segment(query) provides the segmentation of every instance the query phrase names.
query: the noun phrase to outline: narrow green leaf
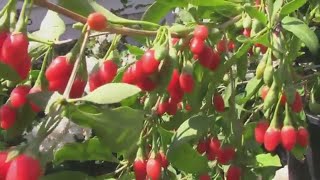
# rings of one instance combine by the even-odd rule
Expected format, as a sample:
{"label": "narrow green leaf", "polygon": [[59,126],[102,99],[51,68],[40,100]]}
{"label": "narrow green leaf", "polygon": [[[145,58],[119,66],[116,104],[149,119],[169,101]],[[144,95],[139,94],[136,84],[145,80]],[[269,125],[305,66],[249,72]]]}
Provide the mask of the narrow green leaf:
{"label": "narrow green leaf", "polygon": [[117,103],[140,92],[141,90],[137,87],[136,86],[124,83],[109,83],[98,88],[84,97],[76,99],[71,99],[71,101],[86,101],[95,103],[100,104],[110,104]]}
{"label": "narrow green leaf", "polygon": [[297,10],[304,5],[307,1],[308,0],[294,0],[290,2],[285,4],[282,8],[280,12],[281,15],[288,15],[293,12]]}
{"label": "narrow green leaf", "polygon": [[112,153],[106,145],[100,143],[99,139],[97,138],[93,138],[91,139],[86,141],[82,143],[73,143],[64,145],[64,146],[54,153],[54,160],[58,163],[67,160],[87,161],[90,160],[100,160],[112,162],[118,162],[118,161],[112,154]]}
{"label": "narrow green leaf", "polygon": [[251,18],[255,18],[256,19],[265,25],[267,24],[267,18],[264,13],[263,13],[260,11],[255,7],[253,7],[249,5],[245,5],[244,8],[247,13],[248,13]]}
{"label": "narrow green leaf", "polygon": [[[147,21],[153,22],[155,23],[159,23],[162,18],[166,16],[166,14],[174,7],[166,4],[160,3],[157,1],[156,1],[152,3],[145,12],[142,17],[142,20]],[[156,12],[158,13],[155,13]]]}
{"label": "narrow green leaf", "polygon": [[288,31],[292,32],[292,33],[300,39],[309,49],[313,54],[317,54],[318,53],[319,45],[319,41],[315,33],[302,21],[296,18],[287,16],[282,20],[282,27]]}
{"label": "narrow green leaf", "polygon": [[274,156],[269,153],[267,154],[260,154],[256,156],[256,160],[258,164],[259,167],[265,167],[270,166],[281,167],[282,165],[280,160],[278,156],[276,155],[274,155]]}
{"label": "narrow green leaf", "polygon": [[133,45],[127,44],[125,44],[128,49],[130,53],[136,56],[142,56],[144,53],[144,51],[138,47]]}

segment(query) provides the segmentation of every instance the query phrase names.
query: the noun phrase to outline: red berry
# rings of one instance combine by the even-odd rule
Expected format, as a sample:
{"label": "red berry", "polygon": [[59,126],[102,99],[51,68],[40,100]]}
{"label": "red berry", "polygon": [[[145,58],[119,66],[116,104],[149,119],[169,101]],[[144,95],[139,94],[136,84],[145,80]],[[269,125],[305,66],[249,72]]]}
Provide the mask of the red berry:
{"label": "red berry", "polygon": [[49,81],[49,85],[48,90],[51,91],[57,91],[61,94],[63,93],[67,85],[68,81],[68,79],[66,78],[62,80],[57,80]]}
{"label": "red berry", "polygon": [[209,68],[211,66],[213,53],[214,53],[212,48],[208,46],[205,46],[202,52],[200,52],[202,53],[198,55],[199,63],[204,67]]}
{"label": "red berry", "polygon": [[92,13],[88,16],[87,23],[90,28],[91,29],[96,31],[100,31],[104,30],[107,26],[107,20],[105,16],[101,13],[97,12],[93,12],[95,13]]}
{"label": "red berry", "polygon": [[138,81],[136,84],[141,90],[146,91],[152,91],[156,88],[156,84],[149,78],[148,77],[144,78]]}
{"label": "red berry", "polygon": [[249,38],[250,38],[251,34],[251,29],[249,28],[244,28],[243,31],[243,35]]}
{"label": "red berry", "polygon": [[146,78],[145,74],[143,70],[143,61],[139,60],[135,62],[136,63],[132,65],[132,72],[134,73],[132,73],[135,79],[138,81],[144,78]]}
{"label": "red berry", "polygon": [[147,50],[144,54],[141,59],[142,63],[143,70],[146,75],[150,75],[156,72],[157,72],[159,64],[160,64],[160,61],[156,59],[155,58],[155,51],[153,50]]}
{"label": "red berry", "polygon": [[228,43],[228,47],[229,51],[231,51],[235,49],[235,45],[233,41],[231,39]]}
{"label": "red berry", "polygon": [[269,152],[274,151],[276,147],[280,144],[281,140],[281,134],[280,130],[275,128],[269,127],[266,132],[264,138],[264,146]]}
{"label": "red berry", "polygon": [[170,101],[173,102],[178,103],[182,101],[184,94],[184,93],[181,88],[179,83],[179,79],[180,75],[178,70],[176,69],[174,69],[171,79],[167,88],[168,91],[170,95]]}
{"label": "red berry", "polygon": [[78,98],[82,96],[83,95],[86,84],[86,81],[79,77],[76,77],[71,88],[70,94],[70,98]]}
{"label": "red berry", "polygon": [[6,162],[7,158],[8,152],[0,152],[0,179],[2,180],[6,179],[7,172],[10,166],[11,162]]}
{"label": "red berry", "polygon": [[195,34],[193,34],[195,38],[203,40],[207,39],[209,34],[208,29],[206,26],[202,25],[197,25],[195,28],[194,33]]}
{"label": "red berry", "polygon": [[202,53],[205,48],[205,43],[202,39],[194,38],[190,41],[190,49],[193,54],[198,54]]}
{"label": "red berry", "polygon": [[179,78],[179,83],[182,90],[186,93],[191,93],[193,91],[194,87],[194,83],[193,76],[191,74],[187,73],[182,73]]}
{"label": "red berry", "polygon": [[204,174],[199,176],[199,180],[211,180],[210,176],[208,174]]}
{"label": "red berry", "polygon": [[207,151],[206,154],[208,160],[210,161],[214,161],[216,158],[216,154],[210,151]]}
{"label": "red berry", "polygon": [[210,138],[209,140],[208,138],[207,145],[207,152],[211,152],[215,154],[216,155],[219,153],[221,144],[220,145],[220,141],[216,138]]}
{"label": "red berry", "polygon": [[13,108],[6,104],[4,104],[0,109],[0,116],[1,128],[6,129],[7,129],[11,128],[14,124],[16,120],[16,112]]}
{"label": "red berry", "polygon": [[260,52],[263,54],[265,54],[268,48],[269,47],[267,47],[262,44],[258,43],[254,45],[259,48],[260,48]]}
{"label": "red berry", "polygon": [[284,126],[281,130],[281,138],[282,146],[288,151],[289,151],[295,146],[297,137],[297,133],[294,127],[290,126]]}
{"label": "red berry", "polygon": [[27,85],[20,85],[22,86],[18,86],[13,89],[10,95],[10,103],[14,108],[18,108],[24,105],[27,101],[27,96],[31,88]]}
{"label": "red berry", "polygon": [[6,180],[39,180],[42,174],[42,171],[40,162],[37,160],[24,154],[22,154],[20,155],[14,159],[12,161],[8,170]]}
{"label": "red berry", "polygon": [[217,156],[217,161],[221,164],[228,164],[230,160],[231,161],[233,158],[234,160],[235,153],[235,149],[231,147],[224,147],[226,148],[221,148],[218,153]]}
{"label": "red berry", "polygon": [[256,6],[260,6],[261,2],[261,0],[255,0],[255,4]]}
{"label": "red berry", "polygon": [[197,151],[201,154],[202,154],[207,151],[207,142],[204,140],[200,140],[197,145]]}
{"label": "red berry", "polygon": [[156,159],[152,159],[152,158],[147,161],[146,169],[147,175],[151,180],[156,180],[160,179],[161,175],[161,162],[160,162]]}
{"label": "red berry", "polygon": [[220,53],[222,53],[226,51],[227,41],[226,39],[221,39],[217,44],[217,51]]}
{"label": "red berry", "polygon": [[5,61],[2,56],[2,47],[5,40],[9,34],[7,31],[1,31],[0,34],[0,62],[6,63],[5,62]]}
{"label": "red berry", "polygon": [[227,172],[226,176],[226,180],[240,180],[241,178],[241,169],[238,167],[231,165],[233,166],[230,166]]}
{"label": "red berry", "polygon": [[263,121],[258,122],[255,128],[255,139],[259,144],[263,144],[264,142],[264,137],[267,130],[269,126],[269,123],[268,122],[263,120]]}
{"label": "red berry", "polygon": [[9,64],[19,64],[28,54],[28,47],[29,43],[28,38],[24,33],[12,33],[11,35],[7,36],[2,46],[2,57],[8,65]]}
{"label": "red berry", "polygon": [[73,67],[73,64],[69,63],[66,56],[59,56],[55,58],[48,67],[45,73],[46,79],[49,81],[62,80],[62,81],[66,79],[68,77],[70,77]]}
{"label": "red berry", "polygon": [[305,147],[309,144],[309,132],[303,127],[299,127],[297,133],[297,142],[300,146]]}
{"label": "red berry", "polygon": [[161,166],[165,169],[168,167],[169,163],[166,156],[163,152],[159,152],[157,155],[160,160],[161,164]]}
{"label": "red berry", "polygon": [[136,180],[145,180],[146,178],[147,173],[146,170],[146,161],[141,159],[136,159],[133,164],[134,173],[135,173]]}
{"label": "red berry", "polygon": [[217,69],[220,63],[221,59],[220,60],[220,56],[216,51],[212,51],[212,53],[210,59],[210,64],[208,64],[207,68],[208,68],[213,71]]}
{"label": "red berry", "polygon": [[[41,107],[38,106],[34,103],[30,101],[29,103],[33,111],[37,113],[41,111]],[[31,88],[28,94],[38,93],[42,91],[41,87],[39,86],[33,86],[35,87]]]}
{"label": "red berry", "polygon": [[106,84],[112,82],[112,81],[115,77],[117,73],[118,66],[117,65],[114,61],[110,60],[108,60],[102,63],[104,64],[100,67],[99,72],[100,77],[104,84]]}
{"label": "red berry", "polygon": [[264,101],[268,93],[269,89],[269,87],[267,86],[263,86],[261,89],[261,97]]}
{"label": "red berry", "polygon": [[134,75],[133,66],[130,66],[124,73],[122,78],[122,82],[124,83],[131,84],[135,84],[136,80]]}
{"label": "red berry", "polygon": [[192,109],[191,105],[190,104],[186,104],[185,107],[186,111],[190,112]]}
{"label": "red berry", "polygon": [[168,112],[169,106],[170,106],[168,101],[165,101],[161,103],[160,102],[157,108],[157,114],[161,116],[162,115],[167,112]]}
{"label": "red berry", "polygon": [[296,91],[295,98],[295,99],[292,105],[291,106],[293,112],[300,113],[298,112],[302,111],[303,107],[302,99],[299,93],[297,92]]}
{"label": "red berry", "polygon": [[280,99],[280,101],[281,105],[285,105],[287,100],[286,97],[287,96],[283,93],[282,92]]}
{"label": "red berry", "polygon": [[219,112],[224,112],[224,110],[225,106],[224,101],[221,95],[216,93],[213,97],[213,105],[216,111]]}
{"label": "red berry", "polygon": [[178,43],[180,39],[178,38],[172,37],[174,38],[171,38],[172,45],[174,46]]}
{"label": "red berry", "polygon": [[96,72],[92,72],[89,76],[89,89],[91,93],[93,91],[97,88],[103,85],[103,83],[100,76],[99,71],[94,71]]}
{"label": "red berry", "polygon": [[168,108],[167,113],[170,115],[175,115],[177,111],[178,106],[176,102],[172,101],[169,100]]}
{"label": "red berry", "polygon": [[27,78],[31,69],[31,59],[28,55],[22,60],[21,64],[14,65],[13,67],[17,72],[21,79],[23,80]]}

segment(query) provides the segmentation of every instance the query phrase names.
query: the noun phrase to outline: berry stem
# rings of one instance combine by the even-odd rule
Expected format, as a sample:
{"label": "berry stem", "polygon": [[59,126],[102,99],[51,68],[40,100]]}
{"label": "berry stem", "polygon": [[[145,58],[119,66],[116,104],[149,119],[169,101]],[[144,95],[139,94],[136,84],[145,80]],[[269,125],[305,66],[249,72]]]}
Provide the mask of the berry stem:
{"label": "berry stem", "polygon": [[29,0],[24,0],[24,2],[20,13],[19,18],[16,25],[15,32],[21,32],[21,31],[25,32],[26,30],[26,25],[25,21],[26,11],[27,7],[30,2]]}
{"label": "berry stem", "polygon": [[36,86],[42,87],[43,82],[45,78],[44,77],[46,67],[47,63],[47,59],[48,60],[50,56],[49,56],[52,50],[52,47],[49,47],[46,52],[46,53],[42,62],[42,66],[41,67],[40,72],[35,83],[35,87]]}
{"label": "berry stem", "polygon": [[37,37],[31,34],[28,34],[28,39],[31,41],[42,43],[47,45],[51,46],[55,43],[53,42],[44,40]]}
{"label": "berry stem", "polygon": [[117,46],[117,45],[119,42],[121,38],[121,35],[116,35],[112,41],[112,42],[108,50],[103,59],[103,61],[107,60],[107,59],[110,54]]}

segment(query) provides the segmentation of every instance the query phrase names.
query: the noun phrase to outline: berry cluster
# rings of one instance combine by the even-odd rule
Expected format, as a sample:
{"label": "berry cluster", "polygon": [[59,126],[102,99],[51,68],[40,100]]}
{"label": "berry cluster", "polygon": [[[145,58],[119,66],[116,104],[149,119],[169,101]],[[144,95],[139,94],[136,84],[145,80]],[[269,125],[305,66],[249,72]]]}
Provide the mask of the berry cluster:
{"label": "berry cluster", "polygon": [[103,63],[98,69],[92,72],[89,76],[89,85],[90,91],[92,91],[101,86],[108,83],[112,82],[115,77],[117,73],[118,67],[116,63],[112,60],[107,60],[103,62]]}
{"label": "berry cluster", "polygon": [[263,120],[259,122],[255,128],[255,137],[256,141],[260,144],[264,144],[265,149],[269,151],[274,151],[277,146],[281,144],[284,148],[288,151],[292,150],[296,144],[296,143],[302,147],[306,147],[308,145],[309,141],[309,134],[307,130],[303,127],[302,126],[297,129],[299,130],[297,130],[292,126],[283,126],[281,130],[275,128],[269,127],[269,122]]}
{"label": "berry cluster", "polygon": [[[227,165],[228,164],[235,158],[236,152],[234,148],[230,146],[222,146],[220,140],[215,137],[209,137],[211,138],[204,139],[199,141],[196,148],[197,150],[200,154],[204,154],[206,155],[208,160],[211,161],[217,160],[218,163],[223,165]],[[239,180],[241,177],[241,169],[235,166],[230,166],[229,170],[227,172],[226,176],[227,180]],[[202,180],[210,179],[210,176],[206,174],[202,174],[199,178]]]}

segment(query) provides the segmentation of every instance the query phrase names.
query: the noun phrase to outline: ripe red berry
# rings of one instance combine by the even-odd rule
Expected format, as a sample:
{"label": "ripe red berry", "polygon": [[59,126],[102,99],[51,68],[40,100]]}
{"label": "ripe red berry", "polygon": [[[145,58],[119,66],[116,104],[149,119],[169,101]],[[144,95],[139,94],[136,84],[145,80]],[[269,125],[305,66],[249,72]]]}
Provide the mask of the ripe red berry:
{"label": "ripe red berry", "polygon": [[171,101],[171,99],[169,99],[168,109],[167,112],[168,114],[173,116],[174,115],[176,114],[178,107],[177,103],[175,101]]}
{"label": "ripe red berry", "polygon": [[186,111],[190,112],[192,109],[191,105],[190,104],[186,104],[185,107]]}
{"label": "ripe red berry", "polygon": [[193,38],[190,42],[190,49],[193,54],[198,54],[202,53],[205,48],[205,44],[204,40],[196,38]]}
{"label": "ripe red berry", "polygon": [[206,154],[208,160],[210,161],[214,161],[216,158],[216,154],[211,151],[207,151]]}
{"label": "ripe red berry", "polygon": [[267,86],[263,86],[261,89],[261,97],[264,101],[268,93],[269,89],[269,87]]}
{"label": "ripe red berry", "polygon": [[211,180],[210,176],[208,174],[204,174],[199,176],[199,180]]}
{"label": "ripe red berry", "polygon": [[264,146],[269,152],[274,151],[276,147],[280,144],[281,140],[281,134],[280,130],[275,128],[269,127],[266,132],[264,138]]}
{"label": "ripe red berry", "polygon": [[[33,111],[37,113],[41,111],[41,107],[38,106],[34,103],[30,101],[29,103]],[[42,91],[41,87],[39,86],[35,86],[31,88],[28,94],[38,93]]]}
{"label": "ripe red berry", "polygon": [[222,39],[217,43],[217,47],[216,48],[219,53],[222,53],[226,51],[227,41],[226,39]]}
{"label": "ripe red berry", "polygon": [[218,153],[217,156],[217,161],[221,164],[228,164],[233,158],[234,160],[235,153],[235,149],[231,147],[224,147],[226,148],[221,148]]}
{"label": "ripe red berry", "polygon": [[281,130],[281,142],[283,147],[288,151],[289,151],[295,146],[297,137],[297,133],[294,127],[290,126],[284,126]]}
{"label": "ripe red berry", "polygon": [[184,73],[184,72],[180,75],[179,79],[179,83],[182,90],[186,93],[191,93],[193,91],[194,87],[194,80],[192,75],[188,73]]}
{"label": "ripe red berry", "polygon": [[291,106],[293,112],[300,113],[298,112],[302,111],[303,107],[302,99],[299,93],[297,92],[296,91],[295,98],[295,99],[292,105]]}
{"label": "ripe red berry", "polygon": [[202,25],[197,25],[195,28],[194,33],[195,34],[193,34],[195,38],[203,40],[207,39],[209,34],[208,29],[206,26]]}
{"label": "ripe red berry", "polygon": [[6,162],[7,158],[8,152],[0,152],[0,179],[2,180],[6,179],[7,172],[11,163],[12,162]]}
{"label": "ripe red berry", "polygon": [[135,62],[136,63],[132,65],[132,70],[134,78],[135,79],[138,81],[144,78],[146,78],[145,74],[143,70],[143,61],[139,60]]}
{"label": "ripe red berry", "polygon": [[104,30],[107,26],[107,20],[105,16],[101,13],[97,12],[93,12],[95,13],[92,13],[88,16],[87,23],[90,28],[91,29],[96,31],[100,31]]}
{"label": "ripe red berry", "polygon": [[180,38],[176,38],[174,37],[172,38],[171,39],[172,45],[174,46],[179,42]]}
{"label": "ripe red berry", "polygon": [[66,77],[70,77],[73,68],[73,64],[69,63],[66,56],[58,56],[51,62],[47,69],[45,73],[46,78],[49,82],[50,84],[50,81],[61,80],[59,81],[66,79]]}
{"label": "ripe red berry", "polygon": [[179,72],[177,69],[174,69],[171,79],[168,85],[167,90],[169,92],[170,96],[170,102],[178,103],[182,101],[184,94],[184,93],[181,88],[179,82],[180,73]]}
{"label": "ripe red berry", "polygon": [[249,28],[244,28],[243,31],[243,35],[249,38],[250,38],[251,34],[251,29]]}
{"label": "ripe red berry", "polygon": [[255,0],[255,4],[256,6],[260,6],[261,2],[261,0]]}
{"label": "ripe red berry", "polygon": [[82,96],[83,95],[86,84],[86,81],[84,80],[80,77],[76,77],[71,88],[70,94],[70,98],[78,98]]}
{"label": "ripe red berry", "polygon": [[283,93],[282,92],[280,99],[280,101],[281,105],[285,105],[287,100],[286,97],[287,96]]}
{"label": "ripe red berry", "polygon": [[160,61],[156,59],[155,58],[155,51],[153,50],[147,50],[144,54],[141,59],[142,63],[143,70],[146,75],[150,75],[158,71],[158,67],[160,63]]}
{"label": "ripe red berry", "polygon": [[92,72],[89,76],[89,88],[90,92],[94,91],[97,88],[103,85],[103,83],[99,74],[99,71],[94,71],[96,72]]}
{"label": "ripe red berry", "polygon": [[16,71],[22,80],[26,79],[28,76],[31,69],[31,59],[28,55],[22,60],[21,64],[14,65],[13,67]]}
{"label": "ripe red berry", "polygon": [[8,170],[6,179],[9,180],[39,180],[42,174],[42,171],[40,162],[37,160],[24,154],[22,154],[20,155],[14,159],[12,161]]}
{"label": "ripe red berry", "polygon": [[228,47],[229,51],[231,51],[235,49],[235,45],[233,41],[231,39],[228,43]]}
{"label": "ripe red berry", "polygon": [[159,103],[159,104],[157,108],[157,114],[161,116],[162,115],[167,112],[168,112],[169,106],[170,106],[168,101],[166,101]]}
{"label": "ripe red berry", "polygon": [[269,126],[269,123],[268,122],[263,120],[263,121],[258,122],[255,128],[255,139],[259,144],[263,144],[264,142],[264,137],[267,130]]}
{"label": "ripe red berry", "polygon": [[151,79],[147,77],[145,78],[144,78],[138,81],[136,84],[141,90],[151,92],[149,91],[153,91],[156,87],[156,83],[151,80]]}
{"label": "ripe red berry", "polygon": [[212,59],[213,53],[214,53],[212,48],[208,46],[205,46],[202,52],[198,55],[199,63],[204,67],[209,68],[211,65],[213,58]]}
{"label": "ripe red berry", "polygon": [[13,108],[6,104],[4,104],[0,109],[0,116],[1,128],[6,129],[7,129],[11,128],[14,124],[16,120],[16,112]]}
{"label": "ripe red berry", "polygon": [[165,154],[163,153],[165,152],[159,152],[157,155],[157,157],[160,161],[161,162],[161,166],[165,169],[168,167],[169,163],[167,158]]}
{"label": "ripe red berry", "polygon": [[57,91],[61,94],[63,94],[64,91],[67,85],[68,81],[68,80],[66,77],[65,79],[59,80],[57,80],[49,81],[49,85],[48,90],[51,91]]}
{"label": "ripe red berry", "polygon": [[161,162],[159,162],[159,160],[151,158],[147,162],[146,168],[147,176],[152,180],[159,180],[161,176]]}
{"label": "ripe red berry", "polygon": [[197,151],[201,154],[202,154],[207,151],[207,146],[208,148],[207,143],[205,140],[200,140],[197,145]]}
{"label": "ripe red berry", "polygon": [[219,54],[217,53],[219,52],[213,51],[212,52],[212,53],[210,57],[210,62],[207,67],[208,68],[213,71],[217,69],[219,66],[221,59]]}
{"label": "ripe red berry", "polygon": [[100,77],[104,84],[111,83],[115,76],[116,76],[118,67],[116,63],[115,62],[111,60],[106,60],[108,61],[103,62],[102,66],[100,67],[99,72]]}
{"label": "ripe red berry", "polygon": [[131,84],[135,84],[136,80],[134,75],[133,66],[130,66],[124,73],[122,78],[122,82],[124,83]]}
{"label": "ripe red berry", "polygon": [[309,132],[303,127],[299,127],[297,133],[297,142],[300,146],[304,147],[308,147],[307,146],[309,143]]}
{"label": "ripe red berry", "polygon": [[224,101],[221,95],[217,93],[213,96],[213,105],[216,111],[219,112],[224,112],[225,106]]}
{"label": "ripe red berry", "polygon": [[11,35],[7,36],[2,46],[2,57],[7,64],[19,64],[28,54],[28,47],[29,43],[28,38],[24,33],[12,33]]}
{"label": "ripe red berry", "polygon": [[135,175],[136,180],[145,180],[146,178],[147,173],[146,170],[146,161],[141,159],[136,159],[133,164],[133,167]]}
{"label": "ripe red berry", "polygon": [[10,95],[10,103],[14,108],[18,108],[24,105],[27,101],[27,96],[31,88],[30,86],[26,85],[20,85],[22,86],[18,86],[13,89]]}
{"label": "ripe red berry", "polygon": [[227,172],[226,176],[226,180],[240,180],[241,178],[241,169],[238,167],[231,165],[233,166],[230,166]]}
{"label": "ripe red berry", "polygon": [[216,138],[214,137],[207,140],[207,152],[211,152],[215,154],[216,155],[218,154],[220,150],[221,144],[219,140]]}

